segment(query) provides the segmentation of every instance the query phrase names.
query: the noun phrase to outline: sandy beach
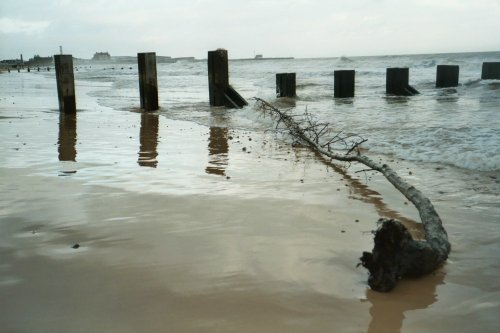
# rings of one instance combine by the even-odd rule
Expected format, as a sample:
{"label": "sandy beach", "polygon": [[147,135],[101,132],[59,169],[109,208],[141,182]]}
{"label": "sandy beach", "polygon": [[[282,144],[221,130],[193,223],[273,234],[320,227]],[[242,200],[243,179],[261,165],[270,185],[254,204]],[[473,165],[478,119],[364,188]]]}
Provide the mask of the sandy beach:
{"label": "sandy beach", "polygon": [[[76,116],[59,115],[54,83],[44,84],[32,75],[23,81],[22,94],[10,92],[7,73],[1,73],[3,91],[0,97],[0,288],[0,333],[52,332],[478,332],[496,332],[500,324],[500,268],[497,256],[500,246],[498,193],[500,188],[498,172],[477,173],[452,167],[432,168],[422,163],[398,160],[388,156],[375,156],[393,165],[398,172],[429,196],[442,218],[453,248],[447,264],[434,274],[420,279],[402,281],[391,294],[376,293],[367,288],[367,271],[357,265],[362,252],[373,248],[372,232],[379,217],[399,218],[419,237],[420,229],[417,211],[379,175],[354,172],[362,167],[333,164],[271,132],[261,130],[268,120],[261,120],[256,131],[232,124],[233,111],[212,108],[212,126],[169,118],[167,107],[150,114],[102,106],[87,83],[77,83],[78,111]],[[251,106],[239,112],[256,112]]]}

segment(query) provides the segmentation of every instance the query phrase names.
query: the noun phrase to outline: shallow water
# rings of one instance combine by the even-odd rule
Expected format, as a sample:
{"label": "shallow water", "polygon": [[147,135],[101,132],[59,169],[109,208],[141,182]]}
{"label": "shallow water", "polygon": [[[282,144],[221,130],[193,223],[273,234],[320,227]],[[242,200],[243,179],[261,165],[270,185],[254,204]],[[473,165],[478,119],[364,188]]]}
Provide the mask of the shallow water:
{"label": "shallow water", "polygon": [[[269,130],[272,124],[249,107],[238,111],[209,107],[204,63],[159,64],[161,111],[145,114],[139,112],[135,66],[80,68],[77,74],[77,116],[59,115],[53,72],[0,74],[0,263],[0,326],[5,332],[105,331],[138,332],[190,331],[341,332],[495,332],[499,324],[500,290],[498,261],[500,208],[498,170],[480,171],[482,165],[492,165],[488,155],[472,169],[422,158],[442,148],[408,139],[409,150],[423,146],[414,161],[393,146],[385,152],[382,144],[370,146],[369,153],[387,153],[379,156],[430,197],[444,221],[453,249],[447,264],[433,275],[421,279],[404,281],[390,294],[378,294],[367,289],[365,269],[355,267],[362,252],[371,249],[374,224],[380,216],[400,218],[418,236],[418,213],[378,175],[355,173],[356,166],[331,165]],[[497,133],[498,117],[487,123],[480,119],[498,100],[493,93],[484,104],[479,97],[489,92],[491,83],[473,83],[474,95],[464,85],[462,93],[443,97],[428,86],[427,95],[394,102],[368,92],[371,82],[360,84],[359,95],[350,103],[338,103],[326,97],[331,77],[322,77],[338,59],[230,62],[233,84],[246,97],[256,95],[272,99],[275,72],[297,70],[306,78],[306,86],[299,87],[296,111],[306,106],[320,117],[328,114],[335,117],[337,126],[358,126],[371,138],[385,132],[379,127],[394,127],[399,134],[424,123],[437,103],[456,116],[449,119],[454,125],[482,128],[486,144]],[[382,106],[392,117],[369,115],[365,110]],[[466,115],[466,106],[476,106],[477,116]],[[433,126],[449,121],[444,115]],[[432,61],[421,66],[432,71]],[[348,109],[352,119],[341,116]]]}

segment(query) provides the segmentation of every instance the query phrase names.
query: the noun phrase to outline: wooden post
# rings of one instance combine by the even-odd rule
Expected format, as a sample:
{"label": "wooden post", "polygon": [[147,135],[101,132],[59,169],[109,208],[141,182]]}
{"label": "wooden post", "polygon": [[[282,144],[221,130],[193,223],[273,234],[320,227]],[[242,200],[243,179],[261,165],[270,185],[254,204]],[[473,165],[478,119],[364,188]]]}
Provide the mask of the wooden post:
{"label": "wooden post", "polygon": [[229,86],[228,59],[228,55],[227,50],[222,49],[218,49],[215,51],[208,51],[208,64],[209,95],[210,105],[213,106],[222,106],[226,105],[226,100],[224,96],[225,92]]}
{"label": "wooden post", "polygon": [[409,85],[409,68],[387,68],[386,73],[386,93],[401,96],[411,96],[419,93],[417,90]]}
{"label": "wooden post", "polygon": [[296,73],[279,73],[277,74],[276,75],[276,91],[277,97],[295,97],[296,95]]}
{"label": "wooden post", "polygon": [[459,65],[438,65],[436,75],[436,88],[458,87],[459,79]]}
{"label": "wooden post", "polygon": [[215,51],[209,51],[207,60],[209,87],[209,98],[211,106],[225,106],[229,108],[241,108],[246,105],[248,105],[247,101],[232,87],[229,84],[228,59],[228,55],[227,50],[222,49],[218,49]]}
{"label": "wooden post", "polygon": [[483,62],[482,67],[482,72],[481,79],[500,79],[500,62]]}
{"label": "wooden post", "polygon": [[355,70],[335,70],[334,73],[334,98],[349,98],[355,96]]}
{"label": "wooden post", "polygon": [[159,108],[158,99],[157,74],[156,63],[156,54],[153,52],[146,53],[138,53],[139,84],[140,94],[140,104],[141,108],[147,111],[157,110]]}
{"label": "wooden post", "polygon": [[74,82],[73,63],[73,59],[72,55],[55,55],[54,58],[55,62],[56,76],[57,85],[59,102],[59,106],[60,112],[69,113],[76,113],[76,106],[75,89]]}

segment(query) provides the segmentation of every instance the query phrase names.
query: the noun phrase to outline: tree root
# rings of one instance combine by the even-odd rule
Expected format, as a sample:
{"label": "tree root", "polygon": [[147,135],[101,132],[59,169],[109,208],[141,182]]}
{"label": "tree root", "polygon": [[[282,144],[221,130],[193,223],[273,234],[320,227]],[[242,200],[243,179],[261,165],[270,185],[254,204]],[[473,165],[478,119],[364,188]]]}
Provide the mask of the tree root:
{"label": "tree root", "polygon": [[413,239],[405,226],[400,221],[389,219],[379,219],[381,224],[375,234],[374,241],[374,247],[372,252],[364,252],[360,259],[363,266],[369,270],[370,275],[368,281],[369,286],[374,290],[382,292],[387,292],[393,289],[396,285],[399,279],[407,277],[419,277],[430,273],[440,267],[443,262],[436,251],[425,241],[419,241]]}
{"label": "tree root", "polygon": [[[364,252],[361,258],[361,265],[369,270],[370,275],[368,281],[370,287],[375,291],[388,292],[396,286],[398,280],[405,277],[416,277],[431,273],[439,267],[446,261],[451,250],[451,246],[441,220],[430,200],[420,191],[405,181],[391,168],[387,165],[377,163],[361,153],[359,146],[367,140],[357,135],[342,135],[342,132],[332,135],[328,124],[317,122],[314,117],[306,112],[301,118],[278,109],[262,99],[254,98],[261,110],[275,118],[277,123],[276,128],[287,132],[295,140],[301,142],[316,152],[337,161],[362,163],[370,169],[382,173],[386,179],[416,207],[419,213],[424,230],[425,240],[414,240],[404,225],[398,221],[386,219],[379,219],[380,226],[375,235],[375,244],[372,252]],[[343,148],[344,154],[338,148],[339,142]]]}

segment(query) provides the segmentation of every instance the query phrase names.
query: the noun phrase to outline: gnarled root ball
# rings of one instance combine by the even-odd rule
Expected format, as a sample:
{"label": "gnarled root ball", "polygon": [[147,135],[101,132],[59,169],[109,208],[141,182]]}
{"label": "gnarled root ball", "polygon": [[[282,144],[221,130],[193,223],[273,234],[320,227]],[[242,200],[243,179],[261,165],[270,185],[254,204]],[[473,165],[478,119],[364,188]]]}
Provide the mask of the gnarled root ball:
{"label": "gnarled root ball", "polygon": [[425,241],[417,241],[413,239],[407,229],[401,222],[391,219],[379,219],[380,226],[375,234],[374,241],[374,247],[372,252],[363,252],[361,259],[361,265],[369,270],[369,276],[368,283],[372,290],[383,292],[390,292],[396,285],[398,280],[405,277],[418,277],[432,272],[438,268],[442,263],[437,252]]}

